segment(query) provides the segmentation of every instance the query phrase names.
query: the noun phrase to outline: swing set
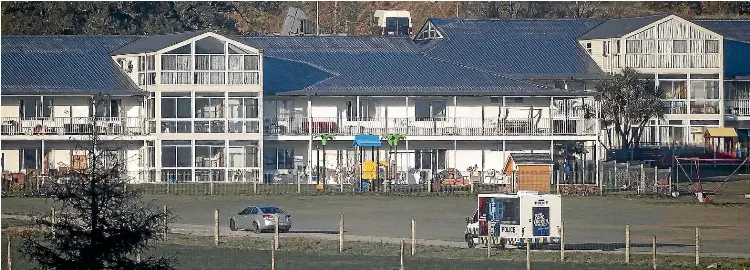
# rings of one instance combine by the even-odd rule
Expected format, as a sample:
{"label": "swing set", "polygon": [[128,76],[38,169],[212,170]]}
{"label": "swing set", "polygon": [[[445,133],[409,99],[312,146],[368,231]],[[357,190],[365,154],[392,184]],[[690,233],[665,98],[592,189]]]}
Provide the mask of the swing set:
{"label": "swing set", "polygon": [[[711,202],[721,188],[725,185],[729,178],[736,174],[750,159],[750,157],[745,158],[737,168],[730,174],[712,191],[705,191],[701,180],[700,171],[700,161],[713,162],[724,162],[739,161],[739,159],[710,159],[693,157],[691,158],[686,158],[674,157],[679,168],[690,182],[688,185],[688,189],[694,193],[700,203],[707,203]],[[680,161],[691,163],[687,166],[694,169],[696,177],[694,182],[690,175],[686,170]]]}

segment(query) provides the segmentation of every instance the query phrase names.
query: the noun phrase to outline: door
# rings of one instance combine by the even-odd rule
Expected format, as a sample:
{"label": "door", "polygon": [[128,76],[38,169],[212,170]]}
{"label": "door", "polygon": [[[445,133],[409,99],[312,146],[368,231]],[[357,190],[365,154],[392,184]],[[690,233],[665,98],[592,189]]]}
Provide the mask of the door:
{"label": "door", "polygon": [[250,214],[250,208],[245,208],[239,213],[238,214],[235,220],[235,224],[237,228],[245,229],[250,228],[249,224],[247,224],[247,220]]}

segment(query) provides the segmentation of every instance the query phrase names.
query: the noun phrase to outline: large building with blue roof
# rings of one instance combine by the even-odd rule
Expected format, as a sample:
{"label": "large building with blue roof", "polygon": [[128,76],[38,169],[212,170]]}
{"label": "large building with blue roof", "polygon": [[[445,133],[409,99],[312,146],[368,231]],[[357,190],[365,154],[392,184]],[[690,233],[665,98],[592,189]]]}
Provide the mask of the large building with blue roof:
{"label": "large building with blue roof", "polygon": [[[224,36],[206,30],[155,36],[2,36],[2,147],[4,172],[53,174],[87,167],[87,157],[77,144],[95,132],[101,135],[106,150],[123,159],[134,182],[261,181],[277,183],[312,182],[316,166],[324,167],[326,183],[353,183],[352,175],[366,159],[389,162],[396,183],[419,183],[446,169],[465,171],[476,167],[477,182],[512,184],[516,175],[504,175],[501,171],[510,153],[545,153],[557,158],[562,144],[581,143],[588,151],[576,158],[586,161],[602,160],[605,146],[617,146],[617,141],[600,122],[596,83],[629,66],[642,72],[657,85],[668,90],[669,115],[646,123],[642,141],[660,144],[702,144],[706,129],[730,126],[737,134],[741,147],[747,147],[750,112],[750,20],[686,20],[669,14],[617,19],[429,19],[414,36]],[[356,147],[355,134],[403,134],[406,139],[392,152],[385,143],[381,148]],[[323,150],[318,150],[323,134],[335,136]],[[726,151],[737,146],[716,145]]]}

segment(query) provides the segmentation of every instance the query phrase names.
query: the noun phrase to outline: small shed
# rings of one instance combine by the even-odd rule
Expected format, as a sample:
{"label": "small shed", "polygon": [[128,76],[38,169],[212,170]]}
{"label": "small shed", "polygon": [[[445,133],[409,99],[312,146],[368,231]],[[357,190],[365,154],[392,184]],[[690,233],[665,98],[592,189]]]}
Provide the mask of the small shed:
{"label": "small shed", "polygon": [[546,153],[511,153],[507,160],[503,171],[506,176],[513,176],[512,182],[517,184],[517,190],[533,190],[542,193],[550,193],[550,180],[552,176],[552,168],[553,162],[550,154]]}

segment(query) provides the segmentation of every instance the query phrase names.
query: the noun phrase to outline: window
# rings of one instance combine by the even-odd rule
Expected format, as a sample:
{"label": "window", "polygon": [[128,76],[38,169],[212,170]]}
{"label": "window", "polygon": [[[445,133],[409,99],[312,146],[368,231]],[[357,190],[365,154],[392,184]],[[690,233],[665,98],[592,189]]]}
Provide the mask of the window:
{"label": "window", "polygon": [[508,225],[516,225],[520,224],[520,198],[503,198],[499,200],[497,209],[501,212],[498,215],[502,217],[501,224]]}
{"label": "window", "polygon": [[673,53],[688,53],[688,44],[687,40],[674,40],[673,43]]}
{"label": "window", "polygon": [[190,133],[192,124],[189,119],[192,117],[191,110],[191,101],[189,93],[163,93],[163,97],[161,99],[161,114],[162,122],[161,133]]}
{"label": "window", "polygon": [[224,93],[196,93],[195,100],[195,118],[224,118]]}
{"label": "window", "polygon": [[269,148],[264,150],[264,168],[273,170],[274,169],[294,169],[294,149]]}
{"label": "window", "polygon": [[191,72],[192,60],[190,44],[184,46],[165,53],[161,57],[161,67],[162,73],[161,84],[191,84]]}
{"label": "window", "polygon": [[98,102],[93,106],[95,106],[94,111],[94,115],[98,117],[120,117],[120,108],[121,100],[103,100]]}
{"label": "window", "polygon": [[687,99],[687,81],[671,81],[659,80],[659,87],[664,87],[667,93],[666,99]]}
{"label": "window", "polygon": [[705,53],[719,53],[719,41],[717,40],[705,40],[704,43],[704,47]]}
{"label": "window", "polygon": [[444,121],[446,116],[446,105],[445,101],[438,101],[420,100],[415,101],[415,116],[417,121],[432,121],[436,120],[440,121]]}
{"label": "window", "polygon": [[220,140],[214,141],[195,141],[195,167],[204,167],[208,168],[225,167],[225,155],[224,141]]}
{"label": "window", "polygon": [[51,99],[44,99],[43,101],[40,99],[20,99],[19,114],[22,117],[51,117],[53,109],[53,103]]}
{"label": "window", "polygon": [[[359,114],[360,120],[365,121],[375,120],[378,116],[379,109],[377,101],[371,100],[360,100],[359,105]],[[346,113],[348,121],[352,121],[353,118],[356,122],[357,113],[353,111],[357,106],[356,101],[347,101],[347,109]]]}
{"label": "window", "polygon": [[417,35],[416,40],[433,39],[443,38],[442,37],[441,33],[437,31],[432,23],[428,23],[426,26],[426,29]]}
{"label": "window", "polygon": [[25,148],[20,150],[22,164],[21,165],[21,169],[38,169],[38,167],[40,162],[39,149],[31,148]]}
{"label": "window", "polygon": [[259,163],[258,151],[258,143],[254,141],[233,141],[229,140],[229,147],[227,152],[228,166],[233,168],[252,167],[258,167]]}
{"label": "window", "polygon": [[446,169],[446,162],[447,150],[443,149],[423,149],[419,150],[415,150],[415,169],[432,170],[432,169],[439,170]]}
{"label": "window", "polygon": [[240,213],[239,211],[238,215],[246,215],[251,214],[251,208],[247,208],[243,209]]}
{"label": "window", "polygon": [[701,81],[691,80],[691,99],[697,100],[714,99],[719,99],[719,81]]}
{"label": "window", "polygon": [[640,40],[627,40],[626,43],[626,53],[642,53],[642,45]]}
{"label": "window", "polygon": [[260,207],[261,212],[265,214],[283,214],[284,212],[283,210],[277,207],[267,206],[265,207]]}
{"label": "window", "polygon": [[151,55],[146,56],[138,56],[138,79],[139,85],[151,85],[155,84],[156,80],[155,65],[155,56]]}
{"label": "window", "polygon": [[254,207],[252,207],[250,213],[253,214],[258,214],[259,212],[258,208]]}
{"label": "window", "polygon": [[585,45],[587,53],[591,55],[592,53],[592,44],[591,42],[587,42],[586,44],[585,42]]}
{"label": "window", "polygon": [[191,147],[191,141],[162,141],[162,166],[167,168],[172,167],[191,167],[192,152]]}
{"label": "window", "polygon": [[620,40],[616,40],[615,45],[616,45],[615,49],[615,53],[618,54],[622,53],[621,52],[621,47]]}
{"label": "window", "polygon": [[602,42],[603,50],[603,55],[606,56],[610,55],[610,42],[608,41],[604,41]]}

